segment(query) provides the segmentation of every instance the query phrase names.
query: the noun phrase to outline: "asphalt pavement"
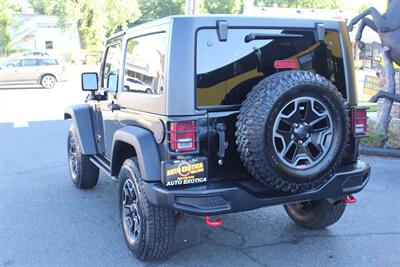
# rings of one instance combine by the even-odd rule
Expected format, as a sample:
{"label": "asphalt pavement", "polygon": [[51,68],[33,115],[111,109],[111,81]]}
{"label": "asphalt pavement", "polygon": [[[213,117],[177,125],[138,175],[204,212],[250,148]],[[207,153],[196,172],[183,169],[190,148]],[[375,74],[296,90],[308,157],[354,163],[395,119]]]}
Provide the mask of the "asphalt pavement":
{"label": "asphalt pavement", "polygon": [[[365,190],[356,195],[359,199],[358,203],[348,206],[341,220],[325,230],[314,231],[306,230],[293,224],[281,206],[260,209],[252,211],[219,216],[225,224],[219,228],[211,228],[205,225],[202,217],[186,216],[178,226],[174,246],[167,259],[159,262],[143,263],[135,259],[126,247],[119,221],[117,200],[117,183],[108,180],[102,173],[98,184],[94,189],[85,191],[76,189],[70,180],[66,157],[66,139],[69,122],[61,120],[64,106],[82,100],[75,86],[63,85],[50,90],[12,90],[6,89],[0,90],[0,266],[400,266],[400,160],[363,157],[372,167],[372,176]],[[18,98],[27,95],[28,99],[22,99],[23,105],[19,104]],[[17,109],[18,104],[18,117],[9,108]]]}

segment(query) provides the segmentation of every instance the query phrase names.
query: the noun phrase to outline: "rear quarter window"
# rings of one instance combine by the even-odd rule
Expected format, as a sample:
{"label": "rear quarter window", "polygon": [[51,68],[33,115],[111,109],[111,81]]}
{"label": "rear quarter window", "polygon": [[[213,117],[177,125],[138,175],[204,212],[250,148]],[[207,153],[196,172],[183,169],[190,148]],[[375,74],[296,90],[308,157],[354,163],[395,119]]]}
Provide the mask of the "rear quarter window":
{"label": "rear quarter window", "polygon": [[58,65],[58,61],[55,59],[42,59],[42,64],[45,65]]}
{"label": "rear quarter window", "polygon": [[[274,65],[275,60],[290,59],[296,59],[300,65],[300,69],[319,73],[333,82],[341,91],[345,92],[344,74],[340,41],[338,33],[331,31],[326,32],[324,44],[316,43],[313,30],[287,29],[229,29],[227,42],[219,42],[216,29],[202,29],[197,32],[196,63],[196,103],[198,107],[203,107],[231,105],[241,105],[251,88],[264,78],[276,72]],[[286,38],[262,40],[254,40],[246,43],[245,38],[249,33],[270,34],[296,34],[304,36],[300,38]]]}
{"label": "rear quarter window", "polygon": [[127,41],[127,45],[125,59],[125,66],[124,81],[128,81],[136,84],[132,87],[131,85],[125,83],[123,87],[124,92],[154,94],[161,94],[164,86],[164,70],[167,46],[167,34],[164,32],[161,32],[133,38]]}

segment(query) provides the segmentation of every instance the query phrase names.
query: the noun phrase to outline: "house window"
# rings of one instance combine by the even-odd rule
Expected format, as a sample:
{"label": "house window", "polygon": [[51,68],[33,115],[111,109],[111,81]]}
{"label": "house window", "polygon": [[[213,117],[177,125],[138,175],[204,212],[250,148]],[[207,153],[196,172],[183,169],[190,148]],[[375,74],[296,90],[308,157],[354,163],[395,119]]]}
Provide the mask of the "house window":
{"label": "house window", "polygon": [[53,49],[53,41],[45,41],[45,48],[48,49]]}

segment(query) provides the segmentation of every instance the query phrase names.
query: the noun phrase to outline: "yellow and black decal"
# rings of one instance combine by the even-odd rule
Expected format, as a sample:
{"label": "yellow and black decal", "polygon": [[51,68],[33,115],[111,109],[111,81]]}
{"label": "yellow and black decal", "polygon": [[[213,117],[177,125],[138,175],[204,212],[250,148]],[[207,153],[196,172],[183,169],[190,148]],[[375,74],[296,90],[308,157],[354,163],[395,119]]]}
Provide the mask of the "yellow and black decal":
{"label": "yellow and black decal", "polygon": [[203,183],[207,182],[207,159],[202,157],[186,160],[162,161],[162,183],[167,186],[187,185],[194,184]]}

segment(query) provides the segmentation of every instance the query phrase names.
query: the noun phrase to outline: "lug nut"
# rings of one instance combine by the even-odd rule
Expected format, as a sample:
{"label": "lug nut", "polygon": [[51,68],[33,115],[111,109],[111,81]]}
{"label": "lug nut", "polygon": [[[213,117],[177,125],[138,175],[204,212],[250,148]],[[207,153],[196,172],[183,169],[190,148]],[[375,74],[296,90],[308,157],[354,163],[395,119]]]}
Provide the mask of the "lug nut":
{"label": "lug nut", "polygon": [[300,144],[304,143],[300,140],[297,142]]}
{"label": "lug nut", "polygon": [[308,125],[305,121],[303,125],[305,126],[309,126]]}
{"label": "lug nut", "polygon": [[294,135],[292,133],[290,137],[292,139],[294,139]]}
{"label": "lug nut", "polygon": [[293,127],[297,128],[299,126],[297,125],[299,124],[295,123],[294,122]]}

